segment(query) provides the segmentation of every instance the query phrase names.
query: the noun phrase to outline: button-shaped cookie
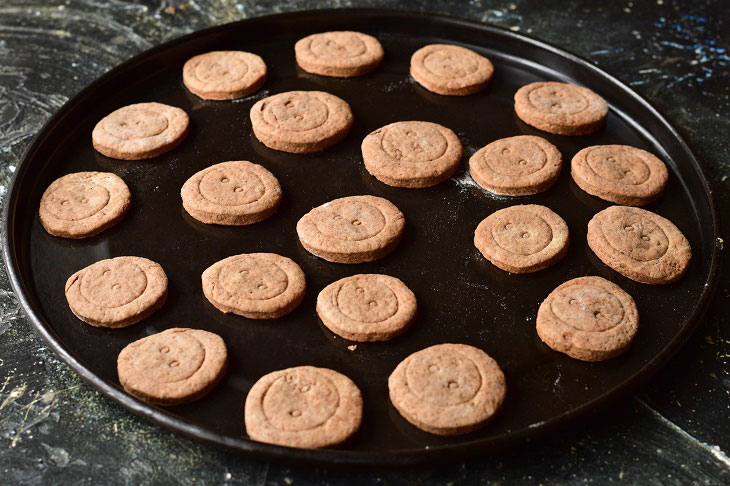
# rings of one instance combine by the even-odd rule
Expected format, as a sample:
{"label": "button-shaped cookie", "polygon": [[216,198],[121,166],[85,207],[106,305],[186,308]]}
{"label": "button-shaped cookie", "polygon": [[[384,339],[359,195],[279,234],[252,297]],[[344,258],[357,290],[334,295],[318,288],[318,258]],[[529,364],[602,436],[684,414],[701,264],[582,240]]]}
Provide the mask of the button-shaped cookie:
{"label": "button-shaped cookie", "polygon": [[488,84],[492,77],[494,70],[492,63],[486,58],[469,49],[460,46],[443,44],[433,44],[422,47],[411,56],[410,71],[413,78],[425,88],[432,92],[444,95],[464,96],[483,90]]}
{"label": "button-shaped cookie", "polygon": [[267,72],[267,68],[262,58],[257,55],[242,51],[214,51],[195,56],[188,60],[183,67],[183,81],[186,87],[194,94],[204,99],[217,100],[225,100],[243,97],[256,91],[265,83]]}
{"label": "button-shaped cookie", "polygon": [[295,54],[298,65],[307,72],[320,75],[345,78],[363,75],[376,69],[383,59],[384,51],[379,41],[374,37],[363,33],[350,31],[334,31],[314,34],[301,39],[295,44]]}

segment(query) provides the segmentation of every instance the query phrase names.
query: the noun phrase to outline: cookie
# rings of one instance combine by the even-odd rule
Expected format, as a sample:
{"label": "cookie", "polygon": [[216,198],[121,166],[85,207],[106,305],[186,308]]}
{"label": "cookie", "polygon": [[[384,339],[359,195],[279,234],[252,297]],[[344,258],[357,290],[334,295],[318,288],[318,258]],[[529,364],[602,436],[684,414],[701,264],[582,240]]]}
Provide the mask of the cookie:
{"label": "cookie", "polygon": [[564,135],[582,135],[594,133],[603,128],[608,112],[608,106],[604,99],[589,89],[571,84],[556,82],[535,82],[522,87],[515,94],[515,111],[518,117],[527,124],[544,131],[555,134]]}
{"label": "cookie", "polygon": [[181,190],[183,207],[192,217],[206,224],[235,225],[248,225],[264,220],[273,214],[279,206],[282,193],[278,180],[270,172],[260,165],[245,161],[231,161],[217,164],[198,172],[185,182]]}
{"label": "cookie", "polygon": [[402,333],[414,321],[417,306],[415,294],[400,280],[391,276],[376,274],[360,274],[341,279],[325,287],[318,295],[316,309],[323,324],[336,334],[346,339],[363,342],[374,341],[386,341]]}
{"label": "cookie", "polygon": [[204,294],[211,304],[224,313],[232,313],[254,319],[270,319],[280,317],[294,310],[301,302],[305,293],[305,275],[299,266],[289,258],[271,253],[252,253],[232,256],[224,259],[207,268],[202,275],[202,285]]}
{"label": "cookie", "polygon": [[495,194],[514,196],[532,195],[546,190],[558,180],[562,166],[562,155],[554,145],[540,137],[524,135],[506,138],[494,141],[478,151],[469,159],[470,176],[483,188]]}
{"label": "cookie", "polygon": [[313,34],[297,41],[295,45],[295,55],[297,63],[304,71],[318,75],[348,78],[362,75],[370,72],[377,68],[383,59],[384,51],[379,41],[374,37],[359,32],[347,31],[338,31]]}
{"label": "cookie", "polygon": [[118,223],[127,212],[131,204],[131,194],[123,180],[114,174],[98,172],[80,172],[66,175],[54,181],[45,191],[41,198],[39,212],[40,221],[48,233],[55,236],[78,239],[96,235]]}
{"label": "cookie", "polygon": [[252,440],[285,446],[303,448],[319,448],[337,445],[352,436],[359,428],[362,418],[362,397],[359,389],[349,378],[333,370],[308,366],[301,366],[269,373],[258,380],[249,391],[245,404],[245,424],[247,433]]}
{"label": "cookie", "polygon": [[474,244],[484,257],[500,269],[513,273],[532,273],[546,268],[556,263],[566,255],[569,244],[569,230],[564,220],[550,209],[539,205],[516,205],[495,212],[480,222],[475,232]]}
{"label": "cookie", "polygon": [[194,401],[204,396],[218,384],[224,375],[227,367],[227,351],[224,341],[216,334],[199,329],[173,328],[157,334],[145,337],[126,346],[120,353],[117,360],[117,367],[120,383],[126,392],[143,401],[159,405],[175,405]]}
{"label": "cookie", "polygon": [[404,216],[399,209],[388,200],[373,196],[351,196],[333,200],[308,212],[298,222],[296,228],[299,239],[304,248],[311,253],[330,262],[347,263],[357,263],[374,261],[385,256],[394,250],[402,236],[405,224]]}
{"label": "cookie", "polygon": [[123,107],[113,112],[97,123],[92,133],[92,142],[95,149],[107,157],[126,160],[139,160],[155,157],[171,150],[183,141],[188,131],[189,120],[188,116],[182,109],[159,103],[152,102],[134,104]]}
{"label": "cookie", "polygon": [[691,259],[691,248],[689,242],[677,227],[668,220],[654,213],[638,208],[622,206],[612,206],[594,215],[588,224],[587,240],[590,247],[603,263],[630,279],[638,282],[650,284],[667,284],[679,280],[687,270]]}
{"label": "cookie", "polygon": [[260,100],[251,108],[250,113],[253,131],[257,139],[269,148],[290,153],[309,153],[323,150],[343,139],[349,131],[353,122],[352,112],[347,102],[333,95],[319,91],[291,91],[282,93]]}
{"label": "cookie", "polygon": [[486,58],[469,49],[455,45],[437,44],[433,44],[422,47],[411,56],[410,74],[418,83],[428,90],[443,95],[462,96],[472,94],[482,90],[488,85],[492,77],[494,70],[492,63]]}
{"label": "cookie", "polygon": [[361,146],[364,163],[369,173],[385,184],[396,187],[419,188],[432,186],[449,178],[458,168],[462,153],[462,146],[457,136],[450,129],[434,123],[418,121],[404,121],[390,124],[376,130],[365,137]]}
{"label": "cookie", "polygon": [[571,165],[572,176],[577,185],[588,193],[610,202],[624,205],[643,206],[657,199],[663,191],[668,179],[668,171],[666,165],[653,154],[634,147],[623,145],[602,145],[584,148],[573,157]]}
{"label": "cookie", "polygon": [[440,344],[422,350],[410,355],[398,365],[390,376],[388,382],[390,400],[399,413],[409,422],[420,429],[436,435],[454,435],[467,433],[477,429],[489,421],[502,405],[506,392],[505,377],[497,363],[480,349],[462,344]]}
{"label": "cookie", "polygon": [[627,349],[637,332],[639,319],[637,307],[632,297],[617,285],[603,278],[590,276],[578,278],[565,282],[552,291],[539,307],[536,323],[537,332],[541,340],[551,348],[579,360],[592,362],[605,360],[617,356]]}
{"label": "cookie", "polygon": [[167,276],[160,265],[146,258],[131,256],[122,256],[97,262],[73,274],[65,283],[65,294],[71,311],[81,320],[95,327],[118,328],[129,326],[148,317],[162,306],[166,300],[168,283]]}
{"label": "cookie", "polygon": [[183,81],[188,90],[203,99],[216,100],[227,100],[243,97],[256,91],[264,84],[267,74],[267,68],[261,56],[242,51],[214,51],[192,57],[186,62],[183,68]]}

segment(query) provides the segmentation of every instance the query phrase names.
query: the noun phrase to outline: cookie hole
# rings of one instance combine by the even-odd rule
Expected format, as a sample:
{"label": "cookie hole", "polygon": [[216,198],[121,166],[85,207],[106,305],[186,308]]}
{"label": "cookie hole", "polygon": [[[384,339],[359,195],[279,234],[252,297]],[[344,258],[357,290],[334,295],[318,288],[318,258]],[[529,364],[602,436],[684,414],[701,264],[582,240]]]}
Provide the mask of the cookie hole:
{"label": "cookie hole", "polygon": [[510,223],[507,223],[504,227],[505,230],[509,230],[514,226]]}
{"label": "cookie hole", "polygon": [[651,239],[647,236],[645,235],[641,237],[643,239],[641,240],[648,241]]}
{"label": "cookie hole", "polygon": [[102,276],[108,276],[111,272],[111,270],[107,269],[102,272]]}
{"label": "cookie hole", "polygon": [[293,105],[292,101],[288,100],[290,101],[286,101],[284,104],[285,107],[288,108],[292,107]]}
{"label": "cookie hole", "polygon": [[524,239],[529,237],[530,236],[529,233],[525,232],[523,233],[522,233],[521,237]]}
{"label": "cookie hole", "polygon": [[111,287],[112,290],[117,290],[121,287],[120,284],[116,283],[114,283]]}
{"label": "cookie hole", "polygon": [[447,384],[448,388],[450,389],[454,389],[458,388],[458,383],[454,381],[449,381]]}
{"label": "cookie hole", "polygon": [[598,311],[594,311],[593,314],[595,318],[600,318],[601,316],[601,312],[597,310]]}
{"label": "cookie hole", "polygon": [[365,290],[361,287],[356,287],[356,292],[363,294]]}
{"label": "cookie hole", "polygon": [[527,163],[524,159],[520,159],[522,160],[519,160],[518,164],[523,166],[527,164]]}
{"label": "cookie hole", "polygon": [[304,117],[300,114],[296,114],[295,116],[294,114],[294,119],[298,121],[301,121],[303,118]]}
{"label": "cookie hole", "polygon": [[298,417],[302,415],[302,413],[300,410],[294,409],[296,410],[292,410],[288,413],[293,417]]}
{"label": "cookie hole", "polygon": [[510,149],[508,148],[503,148],[501,151],[502,154],[506,155],[510,153]]}
{"label": "cookie hole", "polygon": [[222,177],[220,180],[221,183],[228,183],[229,181],[230,180],[226,177]]}
{"label": "cookie hole", "polygon": [[69,204],[69,201],[68,200],[64,200],[61,202],[62,203],[60,204],[65,206]]}
{"label": "cookie hole", "polygon": [[336,214],[332,216],[334,217],[333,218],[334,220],[338,220],[342,218],[340,215]]}
{"label": "cookie hole", "polygon": [[235,187],[234,190],[234,192],[239,192],[237,193],[243,192],[244,189],[241,187]]}
{"label": "cookie hole", "polygon": [[570,299],[568,303],[571,305],[575,305],[577,302],[577,300],[575,299]]}
{"label": "cookie hole", "polygon": [[300,391],[304,393],[309,391],[311,389],[310,385],[306,384],[308,385],[303,385],[300,389]]}
{"label": "cookie hole", "polygon": [[357,220],[353,220],[352,223],[352,225],[356,226],[360,226],[362,224],[361,221]]}
{"label": "cookie hole", "polygon": [[178,367],[180,365],[179,361],[175,360],[174,360],[169,363],[170,368],[171,367]]}
{"label": "cookie hole", "polygon": [[258,283],[257,288],[261,290],[267,289],[267,285],[262,283],[263,284],[259,284]]}
{"label": "cookie hole", "polygon": [[245,269],[243,269],[239,271],[239,274],[244,275],[248,274],[249,272],[249,270]]}
{"label": "cookie hole", "polygon": [[377,306],[377,302],[373,301],[369,301],[368,304],[371,307]]}
{"label": "cookie hole", "polygon": [[610,163],[614,163],[615,162],[615,158],[611,156],[610,156],[606,158],[606,161]]}
{"label": "cookie hole", "polygon": [[428,368],[429,371],[431,372],[435,372],[439,369],[437,365],[430,365]]}
{"label": "cookie hole", "polygon": [[631,226],[626,226],[625,225],[624,230],[629,231],[633,231],[634,228]]}
{"label": "cookie hole", "polygon": [[159,349],[159,352],[164,353],[168,353],[170,352],[170,348],[166,346],[164,346]]}

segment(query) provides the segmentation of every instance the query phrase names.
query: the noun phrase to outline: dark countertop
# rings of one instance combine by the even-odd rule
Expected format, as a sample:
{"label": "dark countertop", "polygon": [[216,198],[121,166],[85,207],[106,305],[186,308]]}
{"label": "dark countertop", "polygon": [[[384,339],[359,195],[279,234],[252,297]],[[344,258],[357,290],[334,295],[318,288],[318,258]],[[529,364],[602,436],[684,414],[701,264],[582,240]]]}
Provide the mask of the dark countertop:
{"label": "dark countertop", "polygon": [[[730,284],[726,257],[719,288],[709,313],[681,352],[653,379],[634,394],[552,436],[500,453],[444,467],[366,473],[290,468],[251,460],[195,443],[141,420],[90,388],[46,347],[21,312],[2,268],[0,280],[0,483],[136,484],[201,483],[263,484],[390,484],[404,482],[422,484],[520,483],[601,484],[611,481],[647,484],[730,484],[730,326]],[[699,158],[711,182],[727,240],[730,223],[723,208],[730,207],[730,10],[724,1],[673,1],[667,0],[572,3],[542,0],[452,2],[448,0],[366,1],[189,0],[173,1],[71,0],[4,0],[0,6],[0,197],[4,194],[23,150],[46,119],[78,90],[118,63],[160,42],[213,25],[274,12],[327,7],[373,6],[442,12],[517,30],[558,45],[587,58],[642,93],[675,124]]]}

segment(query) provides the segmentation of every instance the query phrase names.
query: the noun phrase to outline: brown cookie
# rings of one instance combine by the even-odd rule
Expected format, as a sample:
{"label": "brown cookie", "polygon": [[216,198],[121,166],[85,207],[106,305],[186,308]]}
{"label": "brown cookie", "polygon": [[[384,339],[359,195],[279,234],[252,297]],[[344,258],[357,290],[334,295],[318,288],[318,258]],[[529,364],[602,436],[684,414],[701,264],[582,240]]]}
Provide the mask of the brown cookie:
{"label": "brown cookie", "polygon": [[345,137],[351,128],[353,121],[352,112],[347,102],[333,95],[319,91],[290,91],[263,99],[254,104],[250,111],[252,126],[255,135],[263,144],[272,149],[293,153],[309,153],[323,150],[333,145]]}
{"label": "brown cookie", "polygon": [[187,136],[189,121],[188,116],[182,109],[159,103],[152,102],[134,104],[123,107],[113,112],[98,122],[92,133],[92,140],[94,148],[105,156],[117,159],[130,160],[139,160],[155,157],[169,151],[178,145]]}
{"label": "brown cookie", "polygon": [[462,344],[440,344],[422,350],[410,355],[395,368],[388,381],[390,400],[399,413],[409,422],[420,429],[436,435],[454,435],[467,433],[477,429],[489,421],[502,405],[506,392],[505,378],[497,363],[480,349]]}
{"label": "brown cookie", "polygon": [[278,180],[270,172],[260,165],[245,161],[231,161],[217,164],[198,172],[185,182],[181,190],[183,207],[192,217],[204,223],[226,225],[247,225],[261,221],[272,215],[279,206],[282,192]]}
{"label": "brown cookie", "polygon": [[541,340],[551,348],[579,360],[594,362],[608,359],[617,356],[627,349],[637,332],[639,319],[638,312],[633,298],[617,285],[603,278],[590,276],[573,279],[562,284],[552,291],[539,307],[536,323],[537,332]]}
{"label": "brown cookie", "polygon": [[359,388],[347,377],[330,369],[301,366],[269,373],[258,380],[249,391],[245,404],[245,426],[249,437],[256,441],[298,448],[318,448],[336,445],[351,437],[359,428],[362,418],[362,398]]}
{"label": "brown cookie", "polygon": [[224,259],[207,268],[202,275],[202,285],[204,294],[211,304],[224,313],[232,313],[254,319],[270,319],[280,317],[294,310],[301,302],[304,296],[306,287],[304,274],[300,267],[291,259],[272,253],[252,253],[232,256]]}
{"label": "brown cookie", "polygon": [[125,391],[143,401],[160,405],[175,405],[194,401],[204,396],[218,384],[224,375],[227,367],[227,351],[224,341],[216,334],[199,329],[173,328],[157,334],[145,337],[126,346],[120,353],[117,360],[117,365],[119,380]]}
{"label": "brown cookie", "polygon": [[564,220],[550,209],[539,205],[516,205],[495,212],[480,222],[475,232],[474,244],[486,259],[499,268],[512,273],[529,273],[539,271],[556,263],[566,255],[569,244],[569,230]]}
{"label": "brown cookie", "polygon": [[630,279],[638,282],[650,284],[666,284],[679,280],[687,270],[691,257],[691,248],[689,242],[677,227],[668,220],[656,214],[639,208],[620,206],[612,206],[596,214],[588,224],[587,240],[590,247],[603,263]]}
{"label": "brown cookie", "polygon": [[458,169],[462,153],[462,146],[457,136],[450,129],[434,123],[418,121],[404,121],[387,125],[371,133],[363,140],[361,149],[365,166],[369,173],[382,182],[391,186],[414,188],[430,187],[447,179]]}
{"label": "brown cookie", "polygon": [[515,112],[520,119],[529,125],[550,133],[562,135],[582,135],[594,133],[603,128],[608,112],[608,106],[605,100],[589,89],[571,84],[556,82],[535,82],[522,87],[515,93]]}
{"label": "brown cookie", "polygon": [[146,258],[131,256],[122,256],[97,262],[73,274],[65,283],[65,294],[71,310],[79,319],[95,327],[119,328],[131,325],[148,317],[163,305],[167,297],[167,276],[160,265]]}
{"label": "brown cookie", "polygon": [[602,145],[584,148],[573,157],[571,165],[572,176],[577,185],[587,193],[617,204],[636,206],[643,206],[657,199],[663,191],[668,179],[668,171],[664,163],[653,154],[637,148],[624,145]]}
{"label": "brown cookie", "polygon": [[227,100],[243,97],[256,91],[263,85],[266,79],[267,71],[266,65],[260,56],[242,51],[214,51],[192,57],[186,62],[183,68],[183,81],[186,87],[194,94],[204,99],[215,100]]}
{"label": "brown cookie", "polygon": [[308,212],[298,221],[296,229],[301,243],[309,252],[328,261],[342,263],[357,263],[373,261],[385,256],[394,250],[402,236],[405,224],[404,216],[399,209],[388,200],[373,196],[351,196],[333,200]]}
{"label": "brown cookie", "polygon": [[476,152],[470,159],[469,164],[471,177],[483,188],[495,194],[517,196],[537,194],[549,188],[558,180],[562,165],[562,155],[554,145],[540,137],[526,135],[506,138],[494,141]]}
{"label": "brown cookie", "polygon": [[40,221],[47,232],[55,236],[78,239],[93,236],[117,224],[126,213],[131,204],[131,194],[123,180],[114,174],[98,172],[80,172],[66,175],[54,181],[46,190],[41,198],[39,212]]}
{"label": "brown cookie", "polygon": [[433,44],[422,47],[411,56],[410,74],[417,82],[430,91],[444,95],[462,96],[472,94],[482,90],[487,86],[492,77],[494,70],[492,63],[486,58],[469,49],[455,45],[437,44]]}
{"label": "brown cookie", "polygon": [[402,333],[414,321],[417,306],[415,294],[400,280],[391,276],[376,274],[360,274],[341,279],[325,287],[318,296],[316,310],[323,323],[334,333],[349,340],[364,342],[371,341],[386,341]]}
{"label": "brown cookie", "polygon": [[305,71],[318,75],[349,78],[362,75],[370,72],[377,68],[383,59],[384,51],[379,41],[374,37],[359,32],[347,31],[316,33],[299,40],[295,45],[295,54],[298,65]]}

